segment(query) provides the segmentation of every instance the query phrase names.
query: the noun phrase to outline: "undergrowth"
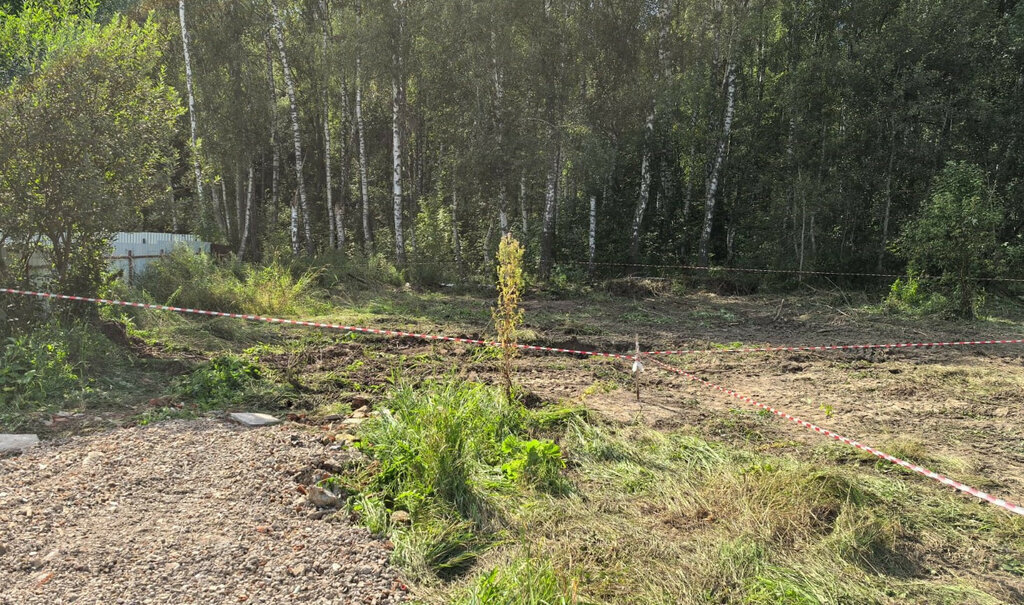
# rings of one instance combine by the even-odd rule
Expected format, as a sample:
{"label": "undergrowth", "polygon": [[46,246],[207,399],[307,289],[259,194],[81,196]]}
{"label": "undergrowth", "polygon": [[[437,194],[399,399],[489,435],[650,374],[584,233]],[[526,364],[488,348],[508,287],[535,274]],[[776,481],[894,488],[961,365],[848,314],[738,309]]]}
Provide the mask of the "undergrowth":
{"label": "undergrowth", "polygon": [[0,344],[0,428],[15,428],[27,422],[34,413],[58,408],[65,400],[88,391],[100,360],[106,360],[106,365],[118,356],[107,340],[90,325],[84,322],[51,320],[22,332],[16,333]]}
{"label": "undergrowth", "polygon": [[297,274],[277,259],[260,266],[235,261],[222,263],[205,254],[194,254],[188,249],[178,247],[170,254],[151,263],[138,280],[138,286],[161,304],[218,311],[265,315],[311,315],[324,311],[327,307],[316,289],[320,270],[315,268],[306,268]]}
{"label": "undergrowth", "polygon": [[[659,603],[997,603],[1015,599],[1013,572],[1024,558],[1024,521],[899,473],[879,473],[870,461],[853,458],[840,466],[761,454],[711,442],[687,432],[664,433],[641,426],[605,425],[582,412],[555,406],[532,411],[509,405],[498,388],[469,384],[430,383],[397,387],[376,418],[361,430],[362,449],[374,459],[350,504],[366,525],[394,541],[393,559],[417,585],[424,601],[467,604]],[[941,551],[957,569],[978,568],[977,575],[944,575],[928,557]]]}

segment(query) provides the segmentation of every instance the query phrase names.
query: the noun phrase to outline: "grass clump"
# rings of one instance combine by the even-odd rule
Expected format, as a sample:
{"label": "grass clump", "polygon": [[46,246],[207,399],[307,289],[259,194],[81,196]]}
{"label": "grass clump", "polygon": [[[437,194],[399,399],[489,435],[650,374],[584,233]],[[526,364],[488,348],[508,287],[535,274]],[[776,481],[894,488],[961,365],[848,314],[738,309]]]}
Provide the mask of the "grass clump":
{"label": "grass clump", "polygon": [[315,269],[306,269],[296,276],[290,269],[278,260],[274,260],[265,265],[253,265],[236,262],[222,264],[205,254],[193,254],[189,249],[178,247],[171,254],[151,263],[139,279],[139,287],[162,304],[217,311],[264,315],[299,315],[320,313],[325,307],[316,290],[319,272]]}
{"label": "grass clump", "polygon": [[237,356],[225,354],[215,357],[178,382],[174,390],[176,395],[203,410],[227,408],[264,395],[266,390],[274,387],[264,382],[264,372],[261,367],[249,360]]}
{"label": "grass clump", "polygon": [[[429,383],[418,388],[406,384],[395,389],[381,414],[365,423],[360,431],[361,446],[375,461],[374,471],[362,492],[352,503],[370,529],[390,534],[395,546],[393,559],[418,581],[429,583],[461,574],[504,531],[507,512],[523,494],[561,489],[559,470],[564,466],[559,447],[552,442],[527,435],[527,414],[520,405],[510,403],[497,389],[477,384]],[[409,526],[395,521],[395,511],[408,513]]]}
{"label": "grass clump", "polygon": [[481,574],[474,579],[470,587],[452,601],[456,605],[568,605],[582,602],[577,598],[575,580],[570,581],[557,571],[550,561],[525,554],[518,558]]}

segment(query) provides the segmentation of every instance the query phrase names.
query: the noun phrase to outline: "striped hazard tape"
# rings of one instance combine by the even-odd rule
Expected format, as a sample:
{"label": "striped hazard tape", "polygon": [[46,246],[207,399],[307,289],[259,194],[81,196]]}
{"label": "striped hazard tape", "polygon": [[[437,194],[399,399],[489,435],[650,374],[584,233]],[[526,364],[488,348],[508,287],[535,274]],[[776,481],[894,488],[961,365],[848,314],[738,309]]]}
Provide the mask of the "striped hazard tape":
{"label": "striped hazard tape", "polygon": [[1024,339],[1003,339],[1001,340],[970,340],[943,342],[872,344],[841,345],[801,346],[782,346],[770,347],[705,349],[648,351],[642,354],[646,355],[662,355],[714,354],[737,353],[830,351],[846,350],[901,349],[968,346],[1024,344]]}
{"label": "striped hazard tape", "polygon": [[689,380],[771,413],[779,417],[790,421],[802,427],[871,454],[875,456],[933,480],[1013,513],[1024,516],[1024,507],[1015,504],[949,478],[923,467],[906,461],[801,419],[732,390],[710,382],[687,372],[656,360],[651,360],[662,370],[678,374]]}
{"label": "striped hazard tape", "polygon": [[[500,347],[502,343],[493,341],[382,329],[310,321],[286,319],[179,307],[127,301],[49,293],[6,288],[0,288],[0,293],[29,296],[44,298],[120,306],[160,311],[202,315],[212,317],[223,317],[278,324],[302,326],[396,337]],[[523,350],[622,359],[633,361],[637,356],[613,353],[522,344],[514,344],[516,348]]]}

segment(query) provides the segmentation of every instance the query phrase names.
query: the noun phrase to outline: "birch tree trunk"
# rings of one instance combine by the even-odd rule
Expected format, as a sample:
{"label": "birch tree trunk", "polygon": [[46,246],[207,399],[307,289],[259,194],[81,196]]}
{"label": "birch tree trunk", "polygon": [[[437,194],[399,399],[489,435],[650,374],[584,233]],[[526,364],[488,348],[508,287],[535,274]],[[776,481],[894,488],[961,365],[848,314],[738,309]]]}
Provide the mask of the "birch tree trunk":
{"label": "birch tree trunk", "polygon": [[325,155],[324,159],[325,167],[325,182],[327,211],[329,238],[329,247],[332,249],[337,249],[336,239],[335,218],[335,214],[332,191],[333,187],[330,156],[331,152],[331,142],[329,120],[329,104],[325,94],[323,127],[324,135]]}
{"label": "birch tree trunk", "polygon": [[699,260],[701,265],[707,266],[709,261],[709,248],[715,212],[716,197],[718,191],[720,172],[725,157],[734,115],[735,90],[736,86],[735,82],[736,78],[734,66],[731,61],[727,64],[726,91],[726,104],[721,137],[719,141],[709,177],[705,205],[705,214],[699,247]]}
{"label": "birch tree trunk", "polygon": [[250,238],[251,220],[252,220],[254,199],[254,167],[250,161],[248,172],[248,184],[246,198],[244,220],[244,226],[241,232],[241,239],[238,255],[240,259],[244,259],[246,254],[248,242]]}
{"label": "birch tree trunk", "polygon": [[876,266],[877,272],[882,272],[886,250],[888,243],[890,218],[892,201],[893,197],[892,192],[892,185],[896,146],[896,125],[894,117],[891,124],[890,137],[890,152],[888,160],[885,189],[886,193],[886,198],[882,226],[882,234]]}
{"label": "birch tree trunk", "polygon": [[[313,246],[310,215],[303,173],[303,157],[300,125],[294,84],[287,58],[284,36],[284,25],[277,6],[276,0],[272,0],[270,4],[279,51],[282,64],[282,71],[289,100],[295,152],[295,166],[299,200],[301,206],[306,253],[313,254]],[[293,209],[293,223],[296,219]]]}
{"label": "birch tree trunk", "polygon": [[404,76],[402,66],[402,45],[403,29],[402,0],[394,0],[393,5],[398,25],[398,33],[397,38],[394,42],[392,61],[392,144],[392,193],[395,239],[396,262],[400,268],[406,265],[406,254],[403,229],[402,150],[401,130],[402,124],[401,116],[403,84],[401,80]]}
{"label": "birch tree trunk", "polygon": [[555,219],[558,189],[558,184],[560,168],[560,145],[556,144],[548,174],[547,179],[541,238],[541,246],[540,271],[542,279],[549,279],[553,263],[553,254]]}
{"label": "birch tree trunk", "polygon": [[589,223],[588,262],[588,270],[591,275],[594,273],[594,266],[596,254],[596,240],[597,218],[597,196],[593,194],[590,196]]}
{"label": "birch tree trunk", "polygon": [[[280,155],[278,142],[277,119],[277,92],[274,74],[270,37],[265,35],[265,41],[267,61],[268,90],[270,94],[271,118],[270,130],[272,155],[271,196],[271,201],[274,214],[274,223],[279,219],[280,205],[279,185],[280,175]],[[292,240],[292,250],[297,252],[298,246],[298,240]]]}
{"label": "birch tree trunk", "polygon": [[393,135],[392,140],[393,144],[392,153],[392,192],[395,239],[396,262],[400,268],[406,264],[403,232],[402,179],[402,165],[399,110],[400,106],[400,97],[398,76],[394,76],[392,80],[392,119]]}
{"label": "birch tree trunk", "polygon": [[525,170],[521,172],[520,181],[519,201],[522,226],[522,233],[524,240],[528,235],[528,223],[526,203],[526,192],[527,188],[526,183],[526,177]]}
{"label": "birch tree trunk", "polygon": [[193,77],[188,33],[185,16],[185,0],[179,0],[178,5],[184,57],[187,97],[190,120],[191,143],[196,195],[196,201],[200,206],[203,202],[203,177],[198,145],[197,122],[197,116],[194,92]]}
{"label": "birch tree trunk", "polygon": [[463,273],[463,262],[461,242],[458,223],[457,177],[453,169],[452,205],[451,209],[452,223],[452,241],[457,268],[460,275]]}
{"label": "birch tree trunk", "polygon": [[368,193],[368,181],[367,158],[365,144],[365,130],[362,109],[361,60],[357,49],[355,83],[356,88],[355,95],[355,111],[357,128],[361,200],[362,210],[362,219],[364,242],[364,251],[368,256],[374,253],[374,243],[371,225],[370,205]]}
{"label": "birch tree trunk", "polygon": [[652,145],[655,111],[652,109],[647,118],[645,126],[645,147],[641,165],[641,178],[639,196],[634,215],[630,241],[630,262],[636,264],[640,262],[639,250],[640,246],[640,233],[645,211],[649,202],[651,179],[651,165]]}
{"label": "birch tree trunk", "polygon": [[234,226],[234,236],[236,240],[240,240],[242,228],[244,196],[243,181],[240,167],[236,162],[234,183],[235,191]]}
{"label": "birch tree trunk", "polygon": [[340,178],[341,182],[340,195],[335,211],[335,218],[336,238],[338,249],[344,250],[346,243],[346,235],[344,226],[346,210],[350,196],[350,152],[352,136],[352,127],[347,84],[343,77],[342,84],[342,125],[343,129],[342,133]]}

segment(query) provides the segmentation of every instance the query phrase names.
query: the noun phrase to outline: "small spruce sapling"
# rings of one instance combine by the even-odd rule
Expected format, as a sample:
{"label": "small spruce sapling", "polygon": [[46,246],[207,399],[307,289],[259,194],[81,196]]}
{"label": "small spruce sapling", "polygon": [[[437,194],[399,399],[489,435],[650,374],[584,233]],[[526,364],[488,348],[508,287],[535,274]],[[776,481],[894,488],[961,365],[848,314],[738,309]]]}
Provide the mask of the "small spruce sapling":
{"label": "small spruce sapling", "polygon": [[523,285],[523,276],[522,263],[524,251],[522,245],[509,233],[503,237],[499,245],[497,273],[498,281],[498,295],[497,306],[491,310],[501,345],[501,372],[506,396],[509,401],[513,402],[512,361],[517,350],[517,331],[522,322],[523,312],[519,307]]}

